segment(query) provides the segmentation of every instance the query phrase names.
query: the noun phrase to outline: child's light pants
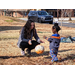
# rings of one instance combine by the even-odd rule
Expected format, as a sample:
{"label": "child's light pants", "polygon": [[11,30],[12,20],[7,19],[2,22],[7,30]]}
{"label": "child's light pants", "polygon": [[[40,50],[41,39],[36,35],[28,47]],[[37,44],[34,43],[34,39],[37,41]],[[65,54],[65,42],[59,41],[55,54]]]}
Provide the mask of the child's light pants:
{"label": "child's light pants", "polygon": [[53,62],[54,61],[58,61],[57,55],[58,51],[59,50],[56,50],[50,49],[50,54],[52,58],[51,62],[52,61]]}

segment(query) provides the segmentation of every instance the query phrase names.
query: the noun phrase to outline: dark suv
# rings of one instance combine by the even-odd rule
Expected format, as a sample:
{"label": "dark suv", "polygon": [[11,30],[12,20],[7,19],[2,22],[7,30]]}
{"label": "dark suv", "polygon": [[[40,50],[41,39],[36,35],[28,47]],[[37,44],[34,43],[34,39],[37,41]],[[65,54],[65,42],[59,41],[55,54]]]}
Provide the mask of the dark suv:
{"label": "dark suv", "polygon": [[53,16],[48,14],[46,11],[30,11],[28,15],[28,19],[31,19],[35,21],[36,22],[40,22],[38,23],[45,22],[49,22],[51,25],[53,22]]}

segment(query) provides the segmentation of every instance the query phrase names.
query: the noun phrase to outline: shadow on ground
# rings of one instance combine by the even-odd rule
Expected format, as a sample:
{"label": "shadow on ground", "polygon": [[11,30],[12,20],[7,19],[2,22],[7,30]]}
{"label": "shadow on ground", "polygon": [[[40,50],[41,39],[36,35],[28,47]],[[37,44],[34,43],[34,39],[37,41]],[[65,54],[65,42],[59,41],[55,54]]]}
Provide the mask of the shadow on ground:
{"label": "shadow on ground", "polygon": [[[30,57],[34,57],[45,56],[44,58],[49,59],[52,57],[50,56],[49,55],[49,51],[44,51],[44,53],[42,54],[38,54],[34,52],[32,52],[32,56]],[[59,62],[60,62],[71,59],[75,59],[75,54],[71,54],[68,56],[67,54],[67,57],[60,60]],[[27,57],[25,56],[0,56],[0,59],[7,59],[12,58],[23,57]],[[70,49],[68,50],[62,50],[58,52],[64,52],[72,50]]]}
{"label": "shadow on ground", "polygon": [[[30,57],[36,57],[46,55],[44,56],[48,56],[49,52],[50,51],[46,51],[42,54],[37,54],[34,52],[32,52],[32,56]],[[26,57],[24,56],[0,56],[0,59],[6,59],[13,58],[22,57]]]}
{"label": "shadow on ground", "polygon": [[68,51],[75,50],[75,49],[70,49],[66,50],[61,50],[57,52],[64,52]]}
{"label": "shadow on ground", "polygon": [[67,57],[60,60],[58,61],[61,62],[68,60],[74,60],[75,58],[75,54],[69,54],[71,55],[67,55]]}
{"label": "shadow on ground", "polygon": [[14,58],[21,57],[25,57],[23,56],[0,56],[0,59],[5,59]]}

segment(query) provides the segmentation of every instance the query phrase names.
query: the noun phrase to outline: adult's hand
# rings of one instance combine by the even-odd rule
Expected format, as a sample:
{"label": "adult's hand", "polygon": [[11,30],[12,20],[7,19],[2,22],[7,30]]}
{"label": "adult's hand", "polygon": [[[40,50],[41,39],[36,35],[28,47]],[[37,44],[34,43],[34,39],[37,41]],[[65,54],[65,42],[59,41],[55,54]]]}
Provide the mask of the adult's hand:
{"label": "adult's hand", "polygon": [[30,45],[32,45],[31,40],[29,40],[28,43]]}
{"label": "adult's hand", "polygon": [[44,41],[40,40],[41,43],[46,43]]}

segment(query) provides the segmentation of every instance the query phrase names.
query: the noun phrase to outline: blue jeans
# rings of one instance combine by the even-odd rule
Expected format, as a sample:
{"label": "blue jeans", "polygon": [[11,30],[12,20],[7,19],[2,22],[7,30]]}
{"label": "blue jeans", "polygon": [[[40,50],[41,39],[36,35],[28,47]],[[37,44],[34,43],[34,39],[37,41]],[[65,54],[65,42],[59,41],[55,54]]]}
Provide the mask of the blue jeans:
{"label": "blue jeans", "polygon": [[57,55],[58,51],[59,50],[56,50],[50,49],[50,54],[52,58],[51,62],[52,61],[53,62],[54,61],[58,61]]}

